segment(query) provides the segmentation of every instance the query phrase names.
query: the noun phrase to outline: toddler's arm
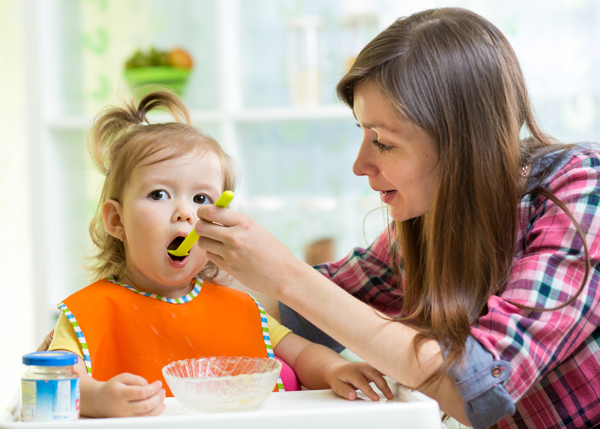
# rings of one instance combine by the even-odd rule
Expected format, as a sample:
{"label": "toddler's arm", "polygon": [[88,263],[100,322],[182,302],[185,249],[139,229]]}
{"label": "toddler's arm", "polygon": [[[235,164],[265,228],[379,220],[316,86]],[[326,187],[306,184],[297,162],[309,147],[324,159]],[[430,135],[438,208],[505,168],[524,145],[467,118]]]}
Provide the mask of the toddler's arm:
{"label": "toddler's arm", "polygon": [[40,345],[37,350],[38,352],[41,351],[47,351],[49,347],[53,340],[54,334],[54,328],[53,330],[49,332]]}
{"label": "toddler's arm", "polygon": [[379,400],[379,396],[371,387],[369,383],[373,381],[387,398],[392,399],[393,395],[381,372],[366,363],[360,362],[351,363],[329,348],[309,341],[290,332],[280,341],[274,349],[275,355],[284,361],[293,369],[302,385],[310,389],[320,389],[331,388],[336,394],[351,401],[357,398],[356,389],[360,390],[371,399],[375,401]]}
{"label": "toddler's arm", "polygon": [[83,359],[78,358],[78,362],[74,367],[80,378],[81,406],[80,415],[90,417],[127,417],[152,416],[161,414],[165,407],[164,403],[165,391],[162,387],[162,382],[158,380],[150,384],[142,377],[127,373],[120,374],[105,382],[97,381],[88,375]]}

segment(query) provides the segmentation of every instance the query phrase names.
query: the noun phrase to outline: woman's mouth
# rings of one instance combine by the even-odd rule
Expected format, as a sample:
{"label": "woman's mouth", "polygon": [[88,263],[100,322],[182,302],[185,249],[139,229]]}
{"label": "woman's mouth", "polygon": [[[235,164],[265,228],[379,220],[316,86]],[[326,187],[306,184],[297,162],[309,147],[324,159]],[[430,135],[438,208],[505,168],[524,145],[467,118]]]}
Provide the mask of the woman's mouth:
{"label": "woman's mouth", "polygon": [[387,191],[380,191],[381,199],[383,203],[388,204],[389,204],[394,197],[397,191],[395,190],[389,190]]}

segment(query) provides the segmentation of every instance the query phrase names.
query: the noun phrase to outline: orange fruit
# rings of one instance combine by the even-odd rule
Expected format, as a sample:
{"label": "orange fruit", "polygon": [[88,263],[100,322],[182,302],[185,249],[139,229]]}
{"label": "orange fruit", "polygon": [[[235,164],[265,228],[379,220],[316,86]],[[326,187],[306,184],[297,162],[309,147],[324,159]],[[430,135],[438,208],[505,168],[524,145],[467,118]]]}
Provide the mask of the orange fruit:
{"label": "orange fruit", "polygon": [[167,55],[169,64],[174,67],[191,68],[193,67],[193,60],[188,52],[181,48],[175,48],[170,50]]}

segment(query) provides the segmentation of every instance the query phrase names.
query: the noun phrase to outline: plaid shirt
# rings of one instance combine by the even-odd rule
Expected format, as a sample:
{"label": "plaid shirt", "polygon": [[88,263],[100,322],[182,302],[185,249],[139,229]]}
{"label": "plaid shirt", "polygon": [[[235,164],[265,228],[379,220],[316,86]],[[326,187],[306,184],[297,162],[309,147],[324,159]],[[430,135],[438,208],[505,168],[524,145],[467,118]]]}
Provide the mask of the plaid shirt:
{"label": "plaid shirt", "polygon": [[[556,307],[574,295],[580,287],[585,271],[585,255],[580,237],[568,216],[552,201],[540,196],[525,196],[520,203],[520,214],[516,250],[509,282],[503,294],[489,297],[487,314],[481,316],[471,330],[472,335],[467,344],[466,362],[459,372],[455,367],[451,374],[464,401],[467,414],[474,427],[485,428],[500,420],[498,427],[525,428],[589,428],[600,424],[600,291],[598,286],[600,275],[600,193],[600,148],[586,143],[568,153],[543,184],[566,205],[583,230],[589,251],[591,267],[587,281],[579,297],[569,305],[556,311],[540,312],[522,310],[506,301],[510,301],[532,307]],[[389,233],[386,229],[368,249],[358,248],[341,261],[315,267],[322,273],[354,296],[391,316],[399,315],[403,293],[394,287],[396,282],[391,266]],[[556,156],[551,154],[532,167],[532,172]]]}

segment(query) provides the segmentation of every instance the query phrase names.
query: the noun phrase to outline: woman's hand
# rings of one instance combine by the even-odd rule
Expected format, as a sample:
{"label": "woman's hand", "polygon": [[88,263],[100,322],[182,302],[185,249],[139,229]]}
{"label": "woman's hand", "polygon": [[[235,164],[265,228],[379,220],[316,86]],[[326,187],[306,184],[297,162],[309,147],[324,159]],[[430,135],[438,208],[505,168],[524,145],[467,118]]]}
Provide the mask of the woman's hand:
{"label": "woman's hand", "polygon": [[265,229],[248,217],[238,212],[209,205],[199,207],[197,214],[200,220],[196,223],[195,232],[199,235],[198,246],[206,251],[208,259],[230,274],[246,286],[276,298],[280,291],[281,287],[287,283],[295,268],[300,269],[311,268],[303,262],[299,260],[280,242]]}

